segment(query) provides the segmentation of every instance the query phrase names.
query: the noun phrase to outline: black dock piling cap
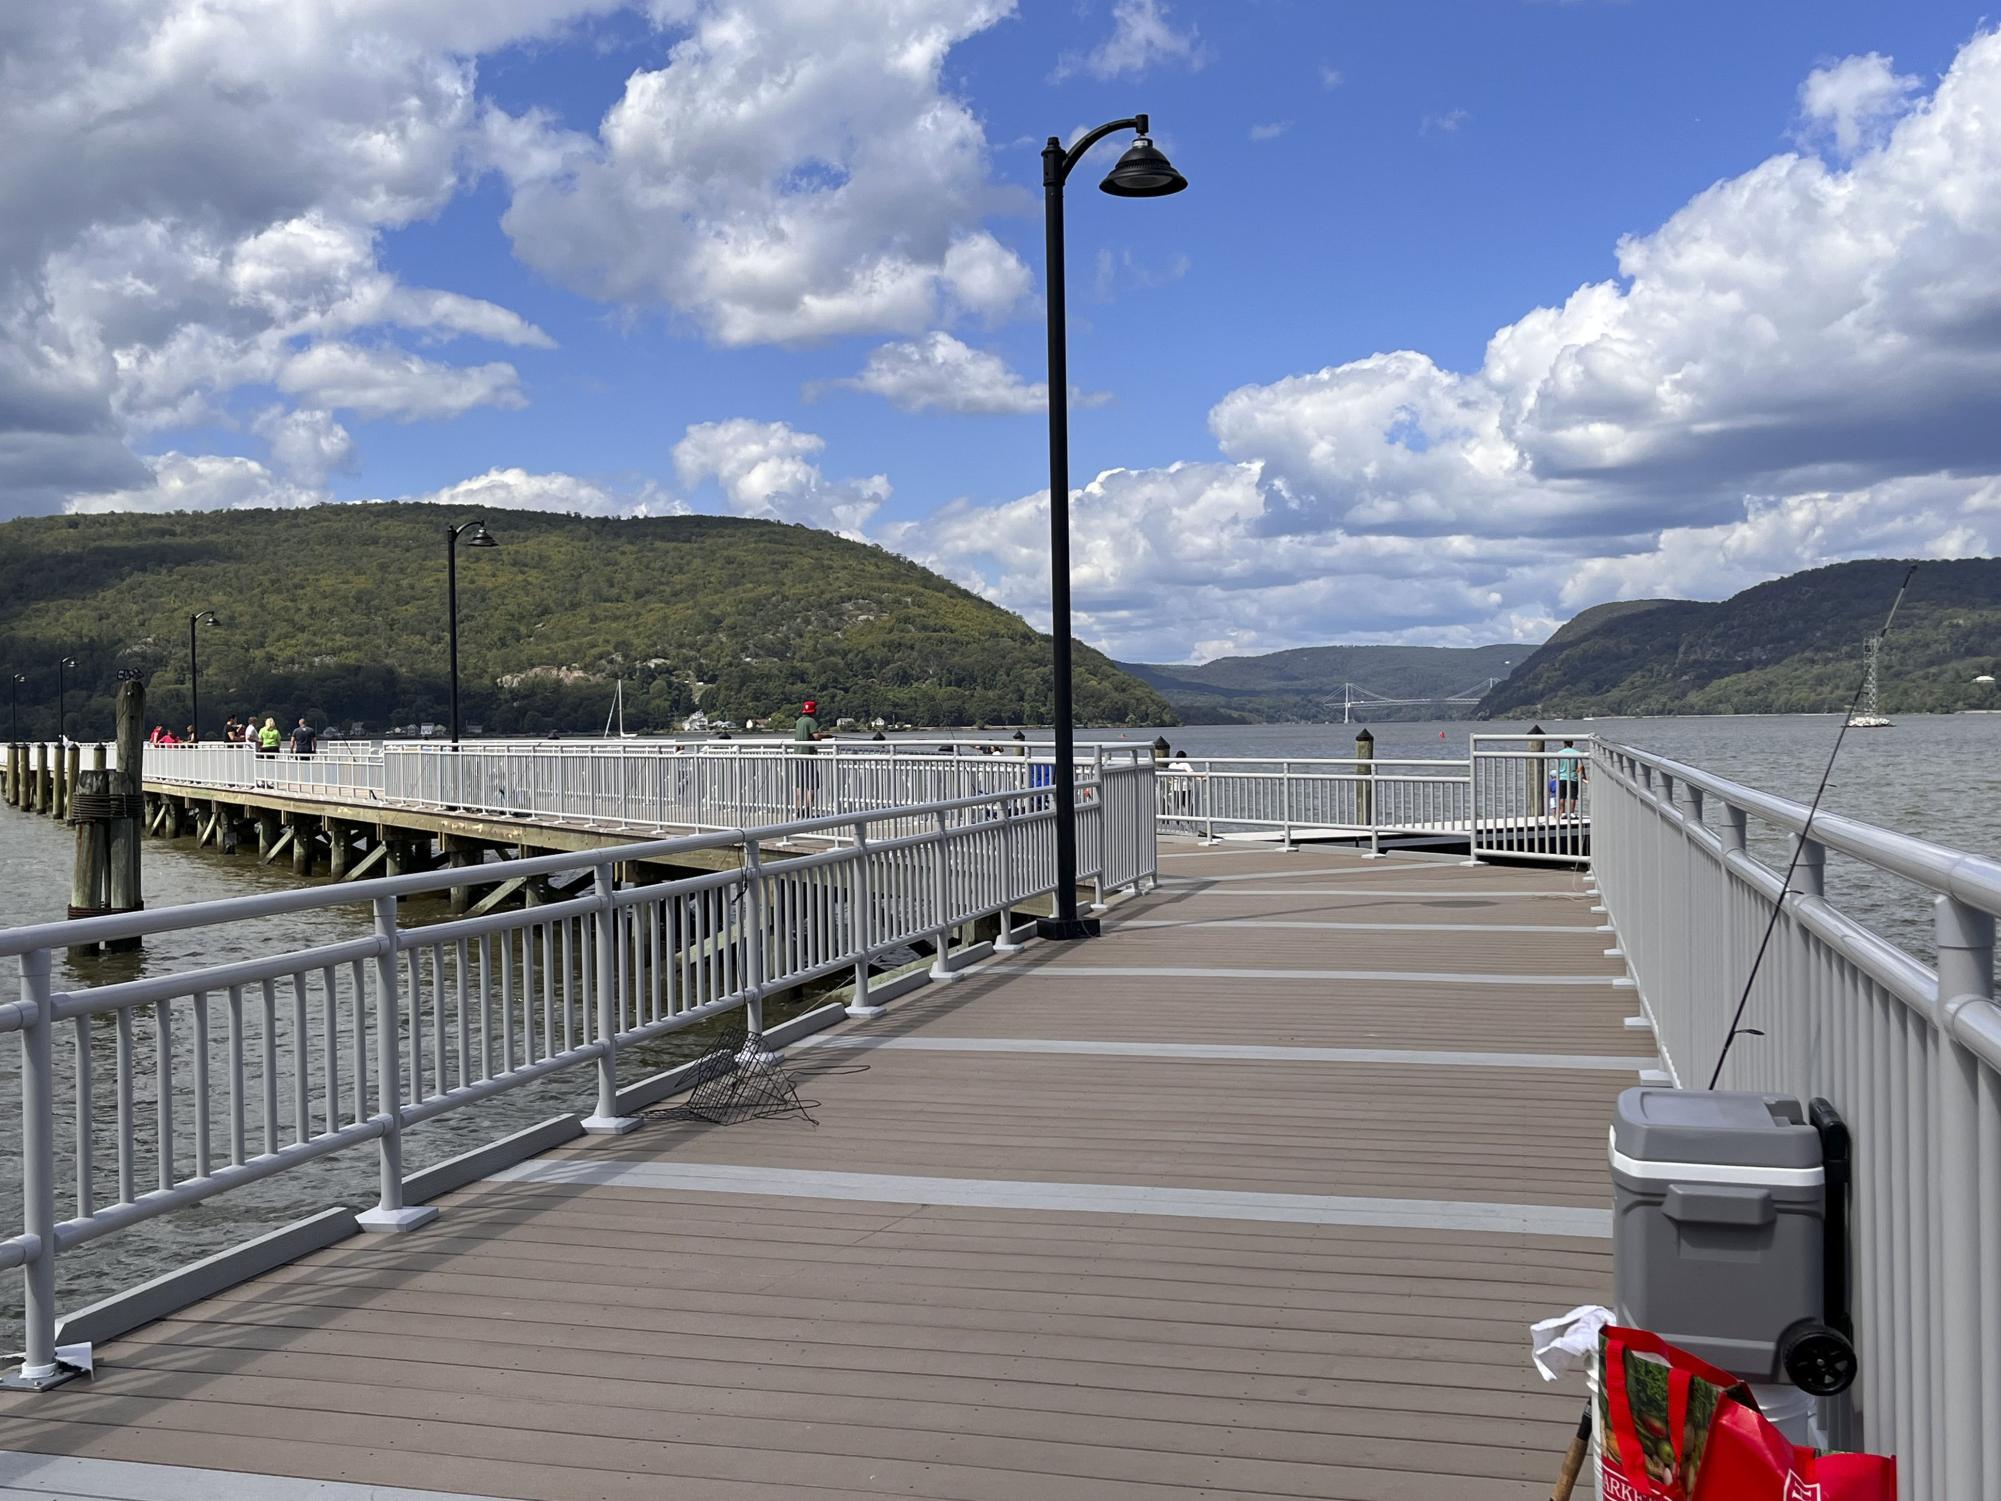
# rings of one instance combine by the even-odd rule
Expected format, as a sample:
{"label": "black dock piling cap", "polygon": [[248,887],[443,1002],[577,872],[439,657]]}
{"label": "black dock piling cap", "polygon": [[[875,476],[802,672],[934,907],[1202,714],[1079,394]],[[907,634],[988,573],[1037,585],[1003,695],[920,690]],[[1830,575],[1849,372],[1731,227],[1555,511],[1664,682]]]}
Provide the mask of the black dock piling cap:
{"label": "black dock piling cap", "polygon": [[1527,734],[1539,736],[1546,733],[1539,724],[1532,724]]}
{"label": "black dock piling cap", "polygon": [[1365,743],[1373,747],[1375,738],[1370,730],[1365,725],[1356,736],[1358,746]]}

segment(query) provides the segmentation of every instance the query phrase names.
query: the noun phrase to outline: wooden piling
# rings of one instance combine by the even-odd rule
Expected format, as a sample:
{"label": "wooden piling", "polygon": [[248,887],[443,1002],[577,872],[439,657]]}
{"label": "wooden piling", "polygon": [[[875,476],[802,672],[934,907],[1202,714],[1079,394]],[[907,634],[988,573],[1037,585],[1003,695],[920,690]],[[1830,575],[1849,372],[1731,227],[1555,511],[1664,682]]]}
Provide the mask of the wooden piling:
{"label": "wooden piling", "polygon": [[[72,794],[72,811],[75,816],[76,844],[69,912],[72,919],[98,915],[107,907],[109,887],[110,820],[100,814],[112,791],[112,774],[106,768],[106,749],[101,743],[94,748],[91,769],[78,771]],[[70,959],[94,956],[101,949],[95,942],[68,946]]]}
{"label": "wooden piling", "polygon": [[75,788],[81,767],[81,746],[74,741],[64,747],[56,817],[63,820],[69,817]]}
{"label": "wooden piling", "polygon": [[[121,816],[109,822],[107,907],[114,911],[136,911],[144,908],[141,866],[141,826],[144,798],[145,690],[142,682],[134,678],[119,684],[116,702],[117,769],[109,785],[122,796]],[[106,945],[107,951],[137,951],[143,942],[136,937],[111,941]]]}

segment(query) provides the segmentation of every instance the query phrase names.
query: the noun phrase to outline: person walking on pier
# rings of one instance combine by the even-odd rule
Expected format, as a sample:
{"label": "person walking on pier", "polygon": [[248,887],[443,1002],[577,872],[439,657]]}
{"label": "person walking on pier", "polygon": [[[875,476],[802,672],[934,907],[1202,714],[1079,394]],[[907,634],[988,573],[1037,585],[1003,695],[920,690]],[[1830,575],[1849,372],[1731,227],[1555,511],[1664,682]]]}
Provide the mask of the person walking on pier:
{"label": "person walking on pier", "polygon": [[290,736],[290,747],[293,754],[303,758],[309,758],[314,755],[316,748],[316,736],[305,717],[301,717]]}

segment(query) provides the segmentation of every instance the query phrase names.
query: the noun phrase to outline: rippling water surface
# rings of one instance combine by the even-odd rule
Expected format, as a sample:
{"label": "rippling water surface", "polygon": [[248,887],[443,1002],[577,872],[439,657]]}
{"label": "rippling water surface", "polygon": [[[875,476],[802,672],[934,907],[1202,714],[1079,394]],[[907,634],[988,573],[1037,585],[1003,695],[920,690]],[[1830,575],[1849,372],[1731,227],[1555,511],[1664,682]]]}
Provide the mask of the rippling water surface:
{"label": "rippling water surface", "polygon": [[[1831,810],[1984,854],[2001,851],[2001,716],[1903,716],[1892,730],[1850,731],[1825,806]],[[67,1310],[332,1203],[362,1206],[374,1200],[376,1154],[364,1146],[95,1243],[61,1258],[60,1305]],[[1674,757],[1764,790],[1805,800],[1813,793],[1838,725],[1831,716],[1547,721],[1541,728],[1557,736],[1590,732]],[[143,954],[58,963],[56,985],[98,984],[336,941],[368,931],[367,908],[348,907],[149,939]],[[0,928],[62,918],[75,839],[59,824],[0,808]],[[592,1078],[580,1069],[415,1128],[405,1136],[406,1167],[414,1170],[556,1113],[590,1106]],[[149,839],[144,850],[146,899],[153,907],[293,888],[290,871]],[[1326,757],[1352,755],[1357,726],[1176,727],[1089,736],[1149,743],[1158,732],[1192,756]],[[1829,896],[1846,911],[1930,962],[1929,896],[1837,857],[1828,866]],[[0,1043],[0,1226],[18,1227],[18,1048]],[[1377,757],[1465,757],[1470,726],[1455,722],[1374,724]],[[628,1080],[691,1055],[699,1044],[683,1036],[626,1053]],[[1788,850],[1783,839],[1754,839],[1760,856],[1782,868]],[[16,1294],[0,1298],[5,1338],[17,1338]],[[411,914],[421,920],[444,916],[442,901]],[[92,1047],[107,1050],[112,1042],[107,1018]],[[16,979],[0,974],[0,997],[12,998]],[[1481,730],[1520,730],[1527,725],[1493,724]]]}

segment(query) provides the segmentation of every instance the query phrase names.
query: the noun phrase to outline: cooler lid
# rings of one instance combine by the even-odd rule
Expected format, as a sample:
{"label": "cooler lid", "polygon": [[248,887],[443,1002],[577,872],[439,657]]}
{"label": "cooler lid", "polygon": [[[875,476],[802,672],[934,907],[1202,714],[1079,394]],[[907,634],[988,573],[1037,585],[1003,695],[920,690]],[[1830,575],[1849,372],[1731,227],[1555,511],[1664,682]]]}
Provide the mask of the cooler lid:
{"label": "cooler lid", "polygon": [[1642,1162],[1804,1169],[1821,1167],[1821,1144],[1798,1099],[1785,1095],[1637,1087],[1624,1090],[1617,1100],[1612,1135],[1612,1149],[1623,1157]]}

